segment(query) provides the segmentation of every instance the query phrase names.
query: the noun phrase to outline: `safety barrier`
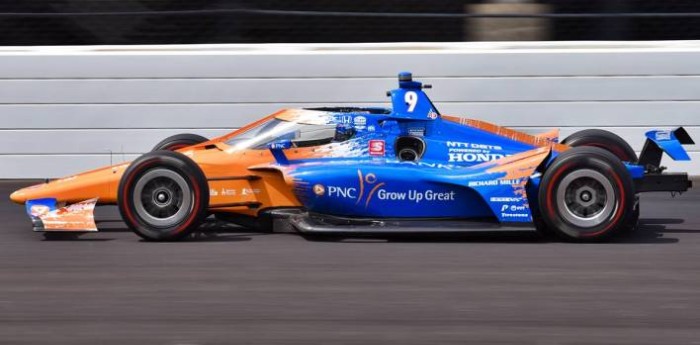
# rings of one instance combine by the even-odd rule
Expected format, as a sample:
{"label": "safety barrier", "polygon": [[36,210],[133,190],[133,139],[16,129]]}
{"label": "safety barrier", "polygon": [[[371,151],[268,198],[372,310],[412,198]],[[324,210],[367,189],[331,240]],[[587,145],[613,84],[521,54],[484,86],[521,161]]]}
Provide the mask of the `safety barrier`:
{"label": "safety barrier", "polygon": [[[168,135],[189,132],[210,136],[220,135],[280,108],[334,105],[387,105],[385,91],[395,86],[395,75],[400,71],[411,70],[415,77],[435,86],[428,92],[443,113],[477,118],[536,133],[560,126],[563,136],[585,128],[600,128],[614,131],[629,141],[636,150],[641,150],[645,130],[685,125],[691,135],[699,141],[700,137],[700,72],[696,61],[700,60],[700,42],[544,42],[522,43],[445,43],[323,44],[43,47],[7,47],[0,49],[0,178],[56,177],[136,157]],[[700,174],[700,150],[694,146],[688,148],[694,163],[675,163],[665,160],[671,168]]]}

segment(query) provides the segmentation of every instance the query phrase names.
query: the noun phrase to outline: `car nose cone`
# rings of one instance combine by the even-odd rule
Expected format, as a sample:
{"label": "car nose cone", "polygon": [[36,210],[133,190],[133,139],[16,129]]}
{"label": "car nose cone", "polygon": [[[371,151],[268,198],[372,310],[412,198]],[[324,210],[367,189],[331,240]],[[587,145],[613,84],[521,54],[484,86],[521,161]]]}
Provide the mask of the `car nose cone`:
{"label": "car nose cone", "polygon": [[20,204],[24,203],[26,200],[24,197],[24,193],[23,193],[20,191],[16,191],[10,195],[10,199],[14,202]]}

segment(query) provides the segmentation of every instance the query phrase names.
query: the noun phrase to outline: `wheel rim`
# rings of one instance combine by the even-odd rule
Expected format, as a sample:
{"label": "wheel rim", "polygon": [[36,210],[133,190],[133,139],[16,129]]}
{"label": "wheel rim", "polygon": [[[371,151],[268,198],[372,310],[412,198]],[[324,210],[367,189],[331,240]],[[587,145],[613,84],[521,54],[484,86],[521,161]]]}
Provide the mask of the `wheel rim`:
{"label": "wheel rim", "polygon": [[589,228],[595,227],[602,224],[615,212],[616,204],[616,198],[614,188],[608,179],[602,174],[596,171],[588,169],[584,169],[575,171],[565,176],[562,180],[557,190],[557,206],[559,209],[559,214],[568,222],[578,227]]}
{"label": "wheel rim", "polygon": [[170,170],[164,169],[154,169],[147,172],[139,179],[134,188],[133,201],[136,213],[151,226],[159,228],[166,228],[178,225],[188,217],[192,210],[193,202],[193,196],[185,179],[180,175]]}

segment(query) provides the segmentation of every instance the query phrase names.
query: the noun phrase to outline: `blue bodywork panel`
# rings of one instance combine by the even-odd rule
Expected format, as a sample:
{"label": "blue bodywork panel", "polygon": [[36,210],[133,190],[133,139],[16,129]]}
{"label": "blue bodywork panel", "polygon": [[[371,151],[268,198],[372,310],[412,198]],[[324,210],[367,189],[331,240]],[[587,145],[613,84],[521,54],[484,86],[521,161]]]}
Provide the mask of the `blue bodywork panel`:
{"label": "blue bodywork panel", "polygon": [[[493,125],[476,125],[442,116],[423,90],[425,86],[413,80],[409,73],[401,73],[398,89],[388,92],[394,109],[365,108],[333,113],[331,118],[343,132],[351,128],[356,132],[351,139],[327,146],[327,155],[288,161],[282,150],[286,147],[278,145],[270,148],[279,164],[276,168],[293,181],[297,198],[311,213],[358,218],[494,218],[500,222],[517,223],[532,223],[531,202],[537,200],[541,168],[548,165],[565,146],[557,145],[558,137],[542,138],[513,131]],[[673,131],[654,131],[646,134],[675,159],[688,159],[687,154],[674,137]],[[416,161],[401,161],[398,149],[407,142],[419,152]],[[627,167],[633,179],[643,178],[645,171],[644,167],[628,163]]]}
{"label": "blue bodywork panel", "polygon": [[654,130],[646,132],[646,137],[653,142],[673,159],[677,161],[689,161],[690,157],[686,151],[682,146],[682,144],[676,136],[676,131],[664,130]]}

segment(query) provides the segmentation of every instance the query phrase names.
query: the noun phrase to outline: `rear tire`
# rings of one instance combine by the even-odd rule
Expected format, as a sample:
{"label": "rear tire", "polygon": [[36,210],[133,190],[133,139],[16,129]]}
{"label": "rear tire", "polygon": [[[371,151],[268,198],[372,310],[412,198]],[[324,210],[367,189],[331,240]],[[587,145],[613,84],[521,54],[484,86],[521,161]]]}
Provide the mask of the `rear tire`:
{"label": "rear tire", "polygon": [[210,140],[206,138],[195,134],[178,134],[167,138],[158,143],[151,151],[151,152],[163,150],[168,151],[174,151],[190,146],[199,144]]}
{"label": "rear tire", "polygon": [[132,163],[123,175],[118,188],[118,204],[121,215],[127,225],[139,236],[150,241],[171,241],[180,239],[188,235],[199,227],[208,214],[209,191],[207,181],[204,174],[194,161],[181,153],[166,151],[157,151],[143,155]]}
{"label": "rear tire", "polygon": [[574,241],[587,242],[601,241],[632,228],[636,225],[639,215],[635,210],[636,200],[632,178],[623,163],[609,151],[595,147],[578,147],[566,151],[559,155],[547,169],[542,179],[538,198],[541,218],[544,224],[561,238]]}
{"label": "rear tire", "polygon": [[563,140],[562,143],[572,147],[597,147],[608,151],[612,153],[624,162],[637,162],[638,160],[636,153],[626,141],[617,135],[608,131],[597,129],[588,129],[574,133]]}

